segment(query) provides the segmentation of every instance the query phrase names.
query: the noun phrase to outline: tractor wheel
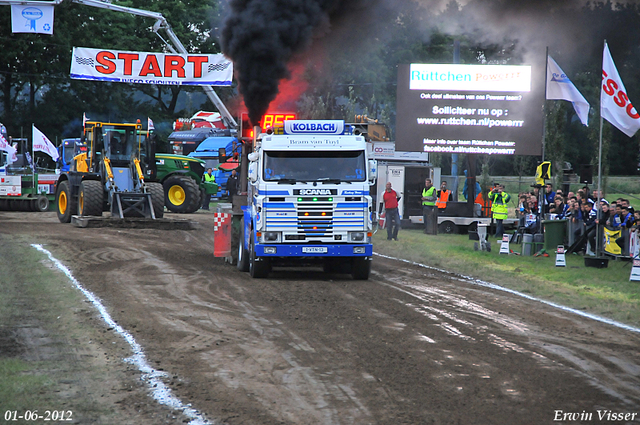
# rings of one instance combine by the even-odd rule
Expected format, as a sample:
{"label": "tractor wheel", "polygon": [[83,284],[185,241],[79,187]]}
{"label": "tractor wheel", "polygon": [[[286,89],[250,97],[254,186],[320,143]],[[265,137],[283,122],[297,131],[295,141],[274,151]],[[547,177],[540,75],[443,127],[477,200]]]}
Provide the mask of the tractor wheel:
{"label": "tractor wheel", "polygon": [[164,203],[170,211],[178,213],[185,213],[189,211],[193,212],[199,208],[198,202],[199,200],[199,188],[192,178],[180,176],[170,176],[164,183]]}
{"label": "tractor wheel", "polygon": [[80,186],[78,204],[78,215],[83,216],[101,216],[103,209],[103,190],[101,182],[93,180],[84,180]]}
{"label": "tractor wheel", "polygon": [[189,207],[185,212],[188,213],[193,213],[201,208],[205,194],[203,190],[198,187],[197,194],[197,200],[191,205]]}
{"label": "tractor wheel", "polygon": [[244,222],[242,222],[241,225],[239,242],[237,266],[238,269],[243,272],[248,272],[250,268],[249,261],[249,255],[248,251],[244,247],[244,236],[245,238]]}
{"label": "tractor wheel", "polygon": [[58,186],[56,196],[57,214],[58,218],[61,223],[70,223],[73,212],[77,210],[77,200],[71,196],[71,191],[70,186],[68,181],[62,181]]}
{"label": "tractor wheel", "polygon": [[254,232],[252,231],[251,233],[249,249],[249,271],[252,278],[266,278],[270,270],[270,263],[269,259],[263,259],[260,261],[258,261],[255,253],[255,249]]}
{"label": "tractor wheel", "polygon": [[43,195],[39,195],[38,198],[32,201],[32,207],[34,211],[41,212],[47,212],[49,208],[49,201],[47,197]]}
{"label": "tractor wheel", "polygon": [[147,183],[148,194],[150,192],[154,212],[156,219],[163,218],[164,210],[164,190],[162,184],[158,183]]}
{"label": "tractor wheel", "polygon": [[365,257],[354,257],[352,259],[351,272],[353,279],[358,280],[368,280],[371,269],[371,263],[373,262]]}

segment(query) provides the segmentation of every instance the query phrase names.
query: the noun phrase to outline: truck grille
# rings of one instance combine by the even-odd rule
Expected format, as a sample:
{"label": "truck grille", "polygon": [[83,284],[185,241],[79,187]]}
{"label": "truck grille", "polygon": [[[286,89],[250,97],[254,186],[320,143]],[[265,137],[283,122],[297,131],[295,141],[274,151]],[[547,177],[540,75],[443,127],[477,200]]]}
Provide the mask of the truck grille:
{"label": "truck grille", "polygon": [[359,198],[354,202],[338,202],[334,203],[326,198],[298,198],[297,204],[293,202],[274,202],[276,199],[270,199],[263,206],[263,213],[265,217],[265,223],[267,230],[280,230],[284,232],[284,239],[289,241],[300,240],[317,237],[329,238],[337,240],[346,240],[337,235],[350,231],[364,230],[366,209],[367,205]]}

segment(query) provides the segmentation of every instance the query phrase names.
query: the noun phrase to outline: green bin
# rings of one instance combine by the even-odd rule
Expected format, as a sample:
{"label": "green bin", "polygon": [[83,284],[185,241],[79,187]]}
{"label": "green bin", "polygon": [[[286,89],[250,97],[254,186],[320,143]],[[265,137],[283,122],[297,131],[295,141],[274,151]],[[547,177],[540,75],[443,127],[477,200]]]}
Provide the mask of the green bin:
{"label": "green bin", "polygon": [[548,253],[555,252],[558,245],[565,245],[567,222],[566,218],[561,220],[543,220],[544,230],[544,248]]}

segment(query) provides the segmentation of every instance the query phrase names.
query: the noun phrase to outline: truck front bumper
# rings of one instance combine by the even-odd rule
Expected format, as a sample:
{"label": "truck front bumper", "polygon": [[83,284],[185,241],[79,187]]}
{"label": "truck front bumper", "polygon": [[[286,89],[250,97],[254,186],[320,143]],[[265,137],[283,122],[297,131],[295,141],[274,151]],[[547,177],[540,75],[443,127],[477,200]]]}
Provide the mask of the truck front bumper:
{"label": "truck front bumper", "polygon": [[257,257],[367,257],[372,256],[372,244],[355,244],[323,245],[314,244],[304,245],[279,244],[256,244],[255,249]]}

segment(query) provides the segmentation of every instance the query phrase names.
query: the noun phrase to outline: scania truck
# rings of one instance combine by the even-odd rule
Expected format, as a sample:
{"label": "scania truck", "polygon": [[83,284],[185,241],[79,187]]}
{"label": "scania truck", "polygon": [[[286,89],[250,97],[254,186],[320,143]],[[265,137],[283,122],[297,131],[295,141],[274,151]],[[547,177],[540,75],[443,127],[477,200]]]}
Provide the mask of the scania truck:
{"label": "scania truck", "polygon": [[372,155],[371,145],[360,135],[352,134],[351,127],[338,120],[321,121],[293,120],[285,121],[282,129],[276,129],[270,134],[262,134],[249,155],[247,199],[241,226],[238,256],[238,269],[249,272],[253,278],[266,277],[273,266],[282,265],[302,266],[310,262],[320,263],[326,271],[351,273],[354,279],[369,279],[372,256],[372,217],[375,210],[369,188],[375,184],[377,164]]}

